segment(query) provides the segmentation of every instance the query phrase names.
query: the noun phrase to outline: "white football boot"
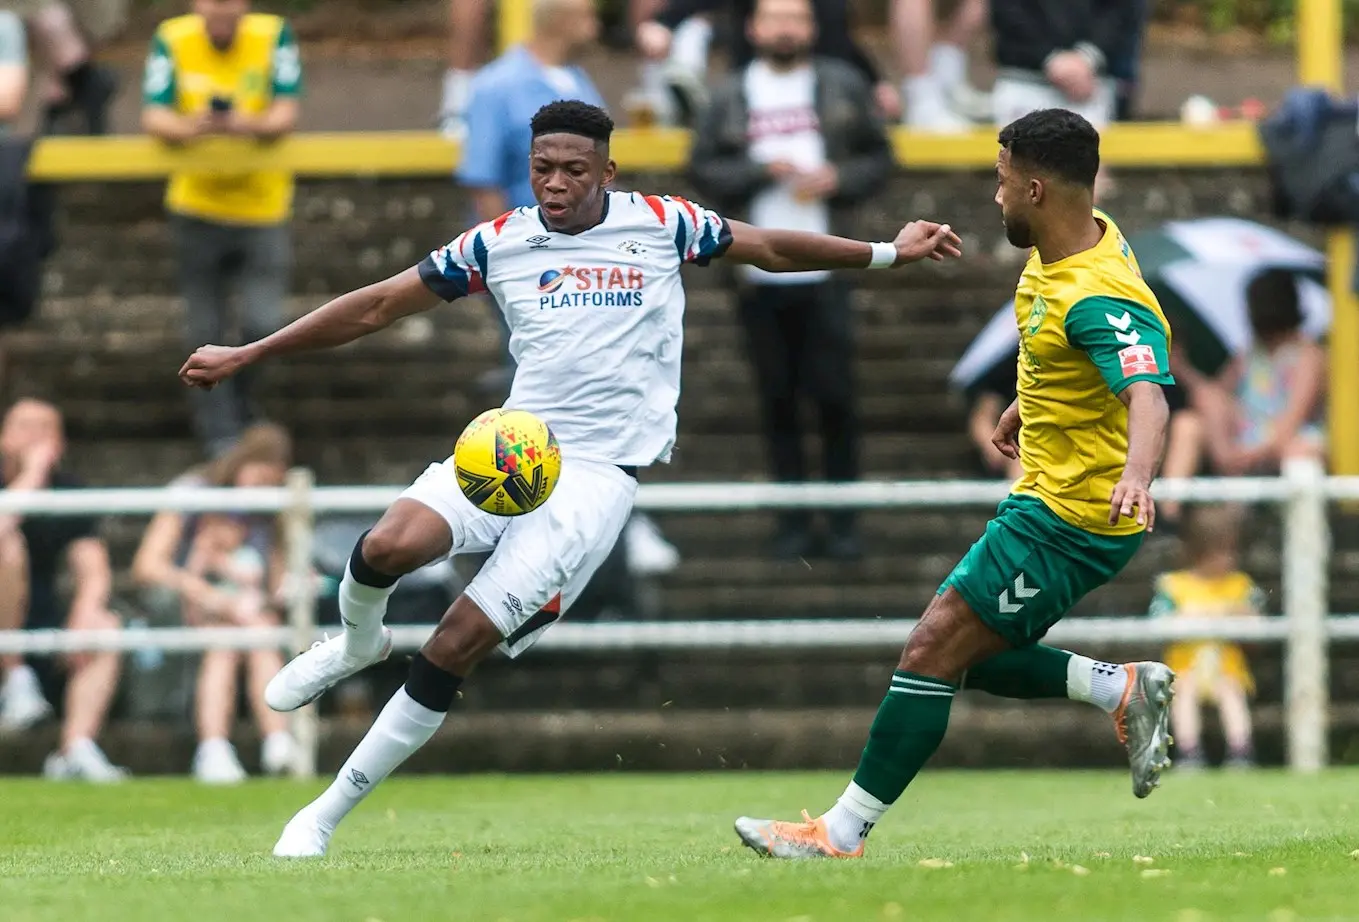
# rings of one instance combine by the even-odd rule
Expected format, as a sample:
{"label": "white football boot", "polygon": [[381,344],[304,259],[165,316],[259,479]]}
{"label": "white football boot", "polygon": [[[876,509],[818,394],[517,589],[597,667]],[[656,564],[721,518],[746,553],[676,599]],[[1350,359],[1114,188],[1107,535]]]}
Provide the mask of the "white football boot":
{"label": "white football boot", "polygon": [[283,712],[292,711],[311,703],[339,682],[388,657],[392,648],[391,630],[384,627],[382,644],[377,654],[369,658],[352,657],[347,653],[346,639],[343,634],[317,642],[308,650],[287,663],[268,684],[265,691],[266,702],[273,710]]}
{"label": "white football boot", "polygon": [[312,806],[308,805],[296,814],[285,827],[273,850],[274,858],[322,858],[326,853],[329,841],[334,831],[321,823]]}

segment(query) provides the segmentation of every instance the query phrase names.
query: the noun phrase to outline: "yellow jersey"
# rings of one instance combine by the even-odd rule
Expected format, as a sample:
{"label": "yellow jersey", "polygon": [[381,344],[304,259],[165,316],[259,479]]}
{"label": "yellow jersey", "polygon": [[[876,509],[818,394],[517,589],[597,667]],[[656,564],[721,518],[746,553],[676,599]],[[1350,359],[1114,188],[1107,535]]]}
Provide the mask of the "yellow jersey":
{"label": "yellow jersey", "polygon": [[[1214,577],[1206,577],[1189,570],[1165,573],[1158,578],[1149,614],[1153,617],[1177,617],[1204,619],[1264,614],[1265,610],[1264,594],[1247,574],[1237,571]],[[1170,645],[1165,652],[1165,663],[1183,678],[1191,680],[1194,691],[1205,700],[1214,700],[1217,683],[1224,679],[1236,682],[1249,694],[1254,690],[1253,679],[1244,653],[1238,644],[1221,641],[1180,641]]]}
{"label": "yellow jersey", "polygon": [[1175,383],[1169,372],[1170,328],[1153,293],[1143,281],[1134,254],[1113,221],[1100,211],[1094,213],[1105,232],[1096,247],[1046,265],[1033,250],[1016,289],[1015,310],[1020,336],[1017,396],[1021,422],[1019,441],[1024,475],[1012,488],[1015,493],[1035,496],[1064,521],[1085,531],[1105,535],[1135,534],[1143,529],[1133,518],[1108,525],[1109,501],[1125,465],[1128,451],[1128,410],[1117,395],[1132,382],[1146,380],[1165,385]]}
{"label": "yellow jersey", "polygon": [[[277,98],[299,95],[301,87],[300,53],[291,28],[283,17],[251,13],[242,18],[230,47],[219,49],[209,39],[202,17],[189,14],[164,21],[155,32],[146,66],[143,92],[145,105],[165,106],[187,116],[207,113],[215,98],[228,101],[234,110],[253,115],[264,113]],[[293,177],[283,170],[253,173],[208,173],[193,171],[173,174],[167,187],[166,207],[174,213],[228,224],[266,225],[283,223],[290,217],[293,195]]]}

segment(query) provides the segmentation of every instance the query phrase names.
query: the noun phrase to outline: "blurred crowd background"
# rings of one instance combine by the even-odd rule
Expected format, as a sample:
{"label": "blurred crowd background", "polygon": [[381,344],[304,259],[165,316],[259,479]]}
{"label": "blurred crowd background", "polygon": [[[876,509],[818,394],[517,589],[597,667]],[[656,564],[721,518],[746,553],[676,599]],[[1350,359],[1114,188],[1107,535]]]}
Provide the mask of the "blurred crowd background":
{"label": "blurred crowd background", "polygon": [[[493,0],[252,2],[245,0],[8,0],[0,12],[0,372],[8,408],[0,434],[0,477],[7,489],[71,489],[86,485],[276,485],[300,462],[331,483],[401,483],[446,451],[465,420],[502,399],[513,373],[498,315],[484,303],[414,320],[358,349],[292,363],[208,392],[182,393],[173,372],[192,346],[257,338],[332,295],[408,265],[467,226],[533,201],[527,177],[528,117],[552,98],[580,98],[608,106],[620,127],[692,129],[690,161],[682,173],[625,171],[619,185],[685,194],[753,223],[888,240],[901,221],[927,215],[955,222],[971,254],[960,268],[905,278],[717,271],[693,278],[677,463],[648,479],[692,481],[1014,477],[989,434],[1014,393],[1016,336],[1006,301],[1024,255],[1005,247],[985,170],[908,175],[896,165],[894,127],[937,136],[984,129],[1042,107],[1074,108],[1100,128],[1134,120],[1205,122],[1267,115],[1294,85],[1292,4],[1177,0],[758,0],[529,0],[525,40],[496,51],[501,11]],[[1275,474],[1289,457],[1325,458],[1325,387],[1330,306],[1318,231],[1289,219],[1264,169],[1103,172],[1097,194],[1125,228],[1176,329],[1176,378],[1167,476]],[[984,510],[637,516],[573,620],[730,617],[912,617],[984,520]],[[6,516],[0,520],[0,630],[165,625],[276,625],[289,597],[278,525],[267,517],[165,513],[151,520]],[[114,782],[126,775],[98,744],[109,716],[193,729],[192,758],[153,763],[220,784],[287,767],[294,742],[259,696],[281,661],[278,650],[171,657],[150,651],[51,658],[0,657],[0,739],[41,738],[42,757],[14,757],[52,777]],[[460,145],[457,169],[446,179],[361,178],[297,182],[285,171],[180,171],[166,183],[31,184],[24,175],[35,138],[143,133],[176,148],[227,135],[267,146],[300,130],[434,130]],[[1219,616],[1278,612],[1278,521],[1266,511],[1166,506],[1158,534],[1128,575],[1077,613]],[[1245,766],[1255,758],[1247,699],[1257,688],[1278,700],[1278,656],[1218,643],[1171,650],[1191,686],[1177,719],[1184,762],[1202,762],[1197,702],[1220,705],[1227,760]],[[477,562],[436,565],[403,582],[392,618],[431,623]],[[349,548],[373,517],[323,519],[314,563],[325,623]],[[770,703],[853,707],[865,670],[848,660]],[[626,695],[665,684],[662,667],[649,658],[595,674]],[[532,682],[579,697],[615,699],[546,657]],[[350,683],[329,707],[360,720],[383,689],[380,679]],[[1310,99],[1312,119],[1350,113],[1345,100]],[[703,668],[690,662],[668,681],[702,685]],[[734,691],[756,702],[771,689],[761,677]],[[525,707],[491,691],[482,706]]]}

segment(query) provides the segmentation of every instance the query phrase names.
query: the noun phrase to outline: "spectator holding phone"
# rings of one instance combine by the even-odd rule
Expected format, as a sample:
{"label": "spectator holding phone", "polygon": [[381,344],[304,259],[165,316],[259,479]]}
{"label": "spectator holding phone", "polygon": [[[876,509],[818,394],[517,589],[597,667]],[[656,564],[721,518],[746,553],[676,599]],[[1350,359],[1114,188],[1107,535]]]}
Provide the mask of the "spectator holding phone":
{"label": "spectator holding phone", "polygon": [[[299,50],[291,27],[282,17],[252,13],[249,0],[193,0],[193,13],[164,21],[156,31],[145,68],[143,130],[169,144],[188,144],[209,136],[236,136],[264,143],[277,140],[293,131],[298,120],[301,71]],[[165,196],[179,253],[182,292],[186,303],[186,343],[191,349],[207,343],[225,344],[227,331],[238,325],[229,321],[228,310],[234,287],[242,300],[241,334],[248,340],[266,335],[281,325],[281,304],[286,294],[291,259],[287,225],[292,208],[293,178],[285,170],[234,173],[187,171],[172,176]],[[192,394],[195,429],[213,456],[223,452],[256,416],[247,398],[246,384],[234,382]]]}

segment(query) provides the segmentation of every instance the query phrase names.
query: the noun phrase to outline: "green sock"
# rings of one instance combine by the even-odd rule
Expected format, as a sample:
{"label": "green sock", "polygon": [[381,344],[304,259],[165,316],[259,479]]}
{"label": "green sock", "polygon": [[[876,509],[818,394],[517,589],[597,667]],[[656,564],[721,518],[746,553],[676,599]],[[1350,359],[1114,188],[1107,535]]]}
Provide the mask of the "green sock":
{"label": "green sock", "polygon": [[854,778],[854,784],[885,804],[894,803],[940,745],[947,728],[949,713],[956,686],[940,680],[903,671],[895,671],[890,688],[879,708]]}
{"label": "green sock", "polygon": [[981,690],[1000,697],[1020,699],[1068,698],[1068,665],[1073,653],[1037,644],[1024,648],[1009,650],[991,657],[968,670],[963,681],[963,687],[972,690]]}

